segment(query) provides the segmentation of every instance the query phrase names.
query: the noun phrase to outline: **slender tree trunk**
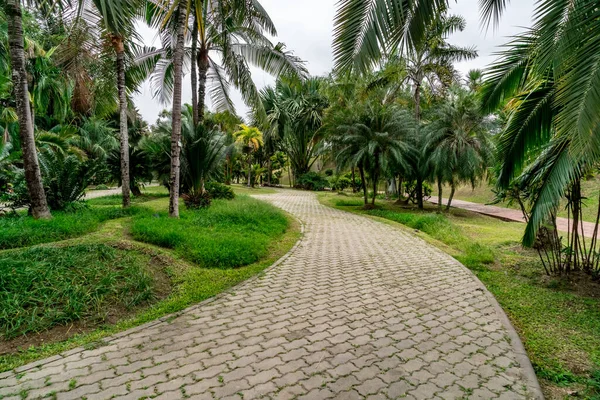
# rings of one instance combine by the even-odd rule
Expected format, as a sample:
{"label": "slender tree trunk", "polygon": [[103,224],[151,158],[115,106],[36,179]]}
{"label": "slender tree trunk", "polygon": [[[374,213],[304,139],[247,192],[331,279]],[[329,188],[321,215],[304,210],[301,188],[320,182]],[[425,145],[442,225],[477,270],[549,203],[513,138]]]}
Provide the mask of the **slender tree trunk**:
{"label": "slender tree trunk", "polygon": [[34,218],[50,219],[51,215],[47,203],[42,181],[35,143],[34,130],[34,123],[32,119],[25,63],[24,42],[22,24],[22,10],[19,0],[5,0],[5,11],[7,16],[13,87],[15,96],[18,119],[25,178],[31,203],[31,211]]}
{"label": "slender tree trunk", "polygon": [[451,206],[451,203],[453,199],[453,197],[455,193],[455,185],[453,184],[451,184],[451,190],[447,205],[446,206],[446,211],[450,211],[449,210]]}
{"label": "slender tree trunk", "polygon": [[[191,59],[192,61],[190,66],[191,70],[192,103],[193,119],[194,127],[197,127],[199,122],[198,87],[197,71],[195,62],[197,55],[198,31],[198,24],[197,17],[194,12],[194,18],[192,32],[191,55]],[[195,6],[191,8],[195,11]]]}
{"label": "slender tree trunk", "polygon": [[377,195],[378,178],[375,176],[373,176],[373,194],[371,203],[374,207],[375,204],[375,200]]}
{"label": "slender tree trunk", "polygon": [[438,207],[441,211],[442,205],[442,184],[441,179],[438,178],[437,184],[438,190]]}
{"label": "slender tree trunk", "polygon": [[268,185],[270,188],[271,184],[272,166],[272,161],[270,157],[269,156],[268,163],[268,177],[267,175],[268,181]]}
{"label": "slender tree trunk", "polygon": [[125,81],[124,43],[122,38],[117,36],[112,36],[112,42],[116,52],[117,72],[117,80],[119,103],[119,117],[120,139],[121,180],[122,184],[122,205],[125,209],[130,206],[130,189],[129,148],[127,118],[127,103]]}
{"label": "slender tree trunk", "polygon": [[423,180],[419,177],[418,179],[417,177],[416,192],[418,206],[418,209],[422,209],[424,208],[423,199]]}
{"label": "slender tree trunk", "polygon": [[352,185],[352,192],[355,193],[356,193],[355,176],[355,169],[353,165],[351,173]]}
{"label": "slender tree trunk", "polygon": [[180,2],[178,9],[177,31],[176,44],[173,56],[174,81],[173,92],[172,126],[171,147],[171,161],[170,184],[171,188],[169,206],[169,216],[175,218],[179,218],[179,200],[180,178],[180,158],[181,124],[182,112],[181,114],[182,90],[182,68],[184,52],[184,40],[185,18],[186,12],[184,2]]}
{"label": "slender tree trunk", "polygon": [[364,204],[367,205],[368,203],[368,197],[366,184],[364,175],[364,171],[361,165],[359,168],[359,172],[361,179],[361,183],[363,191],[364,199]]}
{"label": "slender tree trunk", "polygon": [[204,109],[206,93],[206,85],[208,66],[209,66],[208,51],[205,46],[202,42],[200,50],[198,53],[197,64],[198,62],[198,103],[199,121],[202,122],[204,118]]}
{"label": "slender tree trunk", "polygon": [[251,182],[251,158],[249,154],[248,159],[248,180],[247,185],[250,189],[251,185],[252,187]]}
{"label": "slender tree trunk", "polygon": [[417,81],[415,85],[414,99],[415,103],[415,117],[418,123],[420,120],[421,113],[420,102],[420,97],[421,99],[420,93],[421,81]]}

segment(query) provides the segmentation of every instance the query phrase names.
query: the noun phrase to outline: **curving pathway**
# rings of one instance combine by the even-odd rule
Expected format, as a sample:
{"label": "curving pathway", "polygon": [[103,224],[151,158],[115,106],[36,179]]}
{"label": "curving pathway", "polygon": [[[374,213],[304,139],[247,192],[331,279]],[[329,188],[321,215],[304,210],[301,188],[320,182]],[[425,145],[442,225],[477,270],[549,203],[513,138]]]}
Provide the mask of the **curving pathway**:
{"label": "curving pathway", "polygon": [[0,375],[0,398],[18,399],[27,392],[27,400],[47,396],[58,399],[137,399],[151,397],[158,399],[247,399],[261,398],[284,399],[301,398],[324,399],[428,399],[432,398],[507,399],[541,398],[537,382],[517,335],[494,300],[471,273],[452,258],[403,230],[360,216],[346,213],[320,205],[313,194],[290,190],[260,197],[297,216],[305,225],[304,238],[285,259],[257,279],[251,280],[222,295],[172,316],[120,334],[107,340],[104,346],[93,349],[79,349]]}

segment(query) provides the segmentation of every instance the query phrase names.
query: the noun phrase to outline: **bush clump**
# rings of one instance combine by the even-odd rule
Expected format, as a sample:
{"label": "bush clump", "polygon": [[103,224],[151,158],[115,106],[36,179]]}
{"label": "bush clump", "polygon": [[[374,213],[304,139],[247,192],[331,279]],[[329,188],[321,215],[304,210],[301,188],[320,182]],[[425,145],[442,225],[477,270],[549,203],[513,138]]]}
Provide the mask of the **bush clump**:
{"label": "bush clump", "polygon": [[301,189],[315,191],[322,191],[328,186],[329,182],[322,176],[315,172],[311,171],[300,176],[297,181],[295,187]]}
{"label": "bush clump", "polygon": [[235,193],[231,187],[218,182],[211,182],[206,182],[205,186],[206,192],[207,190],[212,199],[222,199],[231,200],[235,198]]}

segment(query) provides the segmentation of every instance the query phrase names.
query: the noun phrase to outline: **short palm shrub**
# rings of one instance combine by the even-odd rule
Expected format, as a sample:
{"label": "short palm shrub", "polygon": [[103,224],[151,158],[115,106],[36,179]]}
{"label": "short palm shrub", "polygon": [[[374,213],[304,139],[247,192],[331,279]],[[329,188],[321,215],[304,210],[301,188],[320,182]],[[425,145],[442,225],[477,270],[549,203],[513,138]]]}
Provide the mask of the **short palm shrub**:
{"label": "short palm shrub", "polygon": [[352,181],[348,178],[344,176],[340,176],[338,177],[334,176],[330,178],[330,183],[332,190],[335,190],[340,192],[343,191],[348,188],[352,185]]}
{"label": "short palm shrub", "polygon": [[211,181],[205,184],[205,189],[210,195],[212,199],[222,199],[231,200],[235,198],[235,194],[232,188],[228,186],[218,182]]}
{"label": "short palm shrub", "polygon": [[315,172],[311,171],[300,176],[297,181],[295,187],[301,189],[315,191],[320,191],[325,189],[330,183],[322,176]]}
{"label": "short palm shrub", "polygon": [[211,196],[209,192],[205,190],[206,191],[197,190],[199,191],[190,191],[181,195],[182,198],[187,209],[198,209],[207,208],[211,206],[212,200]]}

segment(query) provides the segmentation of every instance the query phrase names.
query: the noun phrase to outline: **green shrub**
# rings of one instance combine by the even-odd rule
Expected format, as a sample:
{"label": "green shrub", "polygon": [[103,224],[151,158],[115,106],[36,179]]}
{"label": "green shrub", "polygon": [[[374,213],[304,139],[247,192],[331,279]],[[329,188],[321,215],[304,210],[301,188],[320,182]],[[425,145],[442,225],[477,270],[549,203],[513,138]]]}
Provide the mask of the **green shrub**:
{"label": "green shrub", "polygon": [[324,172],[325,176],[330,177],[331,175],[332,177],[334,173],[333,169],[326,169]]}
{"label": "green shrub", "polygon": [[331,188],[334,190],[339,191],[343,191],[348,188],[352,185],[352,181],[344,176],[340,176],[338,177],[332,177],[330,180]]}
{"label": "green shrub", "polygon": [[165,213],[138,215],[134,216],[131,231],[134,239],[173,249],[182,257],[203,267],[232,268],[253,263],[267,254],[269,243],[286,231],[288,224],[286,217],[280,210],[269,204],[244,196],[238,196],[233,201],[215,200],[210,208],[206,209],[182,211],[179,219],[172,219]]}
{"label": "green shrub", "polygon": [[319,191],[323,190],[330,183],[326,179],[317,173],[311,171],[300,176],[296,183],[296,187],[307,190],[315,191]]}
{"label": "green shrub", "polygon": [[198,209],[207,208],[211,206],[212,200],[210,193],[207,191],[202,192],[200,191],[194,192],[186,193],[181,196],[187,209]]}
{"label": "green shrub", "polygon": [[52,220],[37,220],[30,216],[15,215],[0,217],[0,249],[9,249],[62,240],[79,236],[96,230],[103,221],[129,216],[143,211],[144,209],[137,207],[132,207],[125,209],[118,207],[81,208],[80,202],[75,205],[71,205],[71,209],[78,208],[75,212],[64,211],[54,212]]}
{"label": "green shrub", "polygon": [[218,182],[211,181],[205,184],[205,188],[213,199],[224,199],[231,200],[235,198],[235,193],[231,187]]}
{"label": "green shrub", "polygon": [[147,257],[133,252],[118,250],[102,244],[61,247],[34,247],[21,251],[8,251],[0,254],[0,326],[0,337],[10,338],[31,332],[38,332],[58,325],[62,325],[80,320],[89,320],[101,322],[107,317],[106,310],[130,309],[153,299],[153,278],[146,272]]}
{"label": "green shrub", "polygon": [[96,190],[107,190],[110,188],[106,185],[104,184],[100,184],[98,185],[93,189]]}

